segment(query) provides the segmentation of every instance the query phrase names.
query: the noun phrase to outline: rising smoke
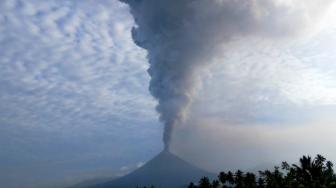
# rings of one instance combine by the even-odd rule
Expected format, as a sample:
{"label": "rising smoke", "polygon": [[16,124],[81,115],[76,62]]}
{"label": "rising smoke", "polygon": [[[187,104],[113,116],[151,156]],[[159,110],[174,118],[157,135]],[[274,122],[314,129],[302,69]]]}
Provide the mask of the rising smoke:
{"label": "rising smoke", "polygon": [[129,5],[136,24],[132,32],[135,43],[147,50],[150,67],[148,71],[151,78],[149,91],[158,101],[157,111],[160,115],[160,119],[164,124],[164,138],[165,150],[169,149],[173,128],[185,119],[189,107],[200,85],[199,72],[212,62],[212,58],[219,53],[225,53],[222,47],[229,42],[238,38],[249,37],[259,37],[271,39],[279,39],[301,35],[304,31],[309,30],[321,20],[334,0],[215,0],[121,0]]}

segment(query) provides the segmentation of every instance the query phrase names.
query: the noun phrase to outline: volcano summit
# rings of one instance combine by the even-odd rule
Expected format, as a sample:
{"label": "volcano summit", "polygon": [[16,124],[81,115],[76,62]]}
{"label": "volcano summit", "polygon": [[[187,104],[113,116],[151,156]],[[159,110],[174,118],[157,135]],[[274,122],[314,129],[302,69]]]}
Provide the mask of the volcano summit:
{"label": "volcano summit", "polygon": [[143,166],[133,172],[118,179],[95,185],[89,188],[131,188],[142,187],[146,186],[149,187],[153,185],[156,188],[178,188],[187,187],[188,183],[192,181],[197,182],[202,176],[215,177],[216,175],[201,169],[187,162],[173,154],[167,151],[163,151]]}

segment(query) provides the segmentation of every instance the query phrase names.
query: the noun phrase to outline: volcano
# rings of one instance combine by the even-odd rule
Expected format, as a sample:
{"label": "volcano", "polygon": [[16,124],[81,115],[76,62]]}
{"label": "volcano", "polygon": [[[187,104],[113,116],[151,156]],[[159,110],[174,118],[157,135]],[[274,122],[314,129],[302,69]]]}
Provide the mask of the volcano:
{"label": "volcano", "polygon": [[190,182],[197,182],[201,177],[206,176],[213,179],[216,175],[201,169],[187,162],[173,154],[167,151],[163,151],[154,158],[141,167],[129,174],[117,179],[103,183],[92,186],[89,188],[132,188],[148,186],[147,187],[153,186],[156,188],[178,188],[187,187]]}

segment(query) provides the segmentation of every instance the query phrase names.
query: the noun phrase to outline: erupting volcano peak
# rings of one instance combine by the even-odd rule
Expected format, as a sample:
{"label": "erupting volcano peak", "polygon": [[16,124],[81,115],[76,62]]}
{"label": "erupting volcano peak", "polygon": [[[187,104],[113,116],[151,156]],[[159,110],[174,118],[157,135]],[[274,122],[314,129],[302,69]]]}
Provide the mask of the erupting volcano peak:
{"label": "erupting volcano peak", "polygon": [[211,177],[215,177],[216,175],[201,169],[185,161],[177,156],[166,150],[159,154],[140,168],[129,174],[125,176],[115,180],[101,184],[90,187],[93,188],[131,188],[147,186],[147,187],[152,185],[158,188],[175,188],[186,187],[190,181],[198,181],[200,177],[206,176]]}

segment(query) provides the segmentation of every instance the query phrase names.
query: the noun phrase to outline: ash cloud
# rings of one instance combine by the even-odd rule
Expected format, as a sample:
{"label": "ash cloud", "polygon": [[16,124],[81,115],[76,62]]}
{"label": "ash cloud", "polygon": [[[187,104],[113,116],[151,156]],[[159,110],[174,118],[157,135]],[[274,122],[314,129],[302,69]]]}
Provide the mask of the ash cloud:
{"label": "ash cloud", "polygon": [[149,91],[158,100],[157,110],[160,115],[160,119],[164,124],[164,139],[165,149],[169,150],[172,132],[175,126],[182,123],[188,114],[188,110],[201,84],[199,73],[211,63],[216,55],[225,53],[224,47],[227,43],[238,38],[257,37],[275,40],[300,36],[316,27],[330,7],[334,4],[332,0],[317,1],[313,0],[304,1],[298,0],[207,0],[121,0],[129,5],[136,24],[132,32],[134,41],[140,46],[147,50],[150,67],[147,71],[151,77]]}

